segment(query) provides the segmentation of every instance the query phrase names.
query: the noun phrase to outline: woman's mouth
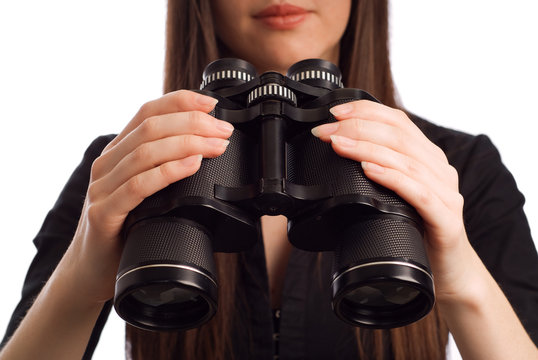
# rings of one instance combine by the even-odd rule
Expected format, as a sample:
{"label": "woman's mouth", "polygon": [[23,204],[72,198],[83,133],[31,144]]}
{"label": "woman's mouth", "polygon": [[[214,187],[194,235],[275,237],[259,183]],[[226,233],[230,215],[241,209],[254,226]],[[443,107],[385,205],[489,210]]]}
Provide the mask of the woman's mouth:
{"label": "woman's mouth", "polygon": [[289,30],[294,28],[297,26],[308,16],[309,12],[303,8],[288,4],[283,4],[281,5],[273,5],[266,8],[260,12],[254,15],[255,19],[259,20],[264,24],[269,27],[276,30]]}

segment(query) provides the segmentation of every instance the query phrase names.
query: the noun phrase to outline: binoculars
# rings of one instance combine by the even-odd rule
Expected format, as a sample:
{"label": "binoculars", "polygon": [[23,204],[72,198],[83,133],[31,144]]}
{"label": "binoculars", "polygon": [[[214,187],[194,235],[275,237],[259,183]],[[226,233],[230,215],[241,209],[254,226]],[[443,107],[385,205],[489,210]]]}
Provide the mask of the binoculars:
{"label": "binoculars", "polygon": [[240,59],[219,59],[205,67],[199,92],[219,99],[211,115],[234,124],[235,128],[226,151],[219,158],[203,159],[198,172],[169,186],[146,199],[127,216],[123,231],[125,244],[117,276],[114,305],[118,315],[134,326],[151,330],[184,330],[200,326],[216,313],[218,289],[213,252],[239,252],[247,250],[260,240],[260,217],[264,215],[285,215],[288,220],[288,239],[294,247],[309,251],[334,253],[331,288],[333,310],[340,319],[352,325],[376,328],[391,328],[409,324],[425,316],[435,304],[433,280],[423,242],[422,220],[413,208],[393,192],[369,180],[357,162],[338,156],[330,145],[314,137],[309,130],[321,124],[336,121],[328,110],[335,105],[357,100],[378,101],[365,91],[343,87],[339,67],[325,60],[310,59],[299,62],[290,67],[286,76],[276,72],[268,72],[258,75],[254,66]]}

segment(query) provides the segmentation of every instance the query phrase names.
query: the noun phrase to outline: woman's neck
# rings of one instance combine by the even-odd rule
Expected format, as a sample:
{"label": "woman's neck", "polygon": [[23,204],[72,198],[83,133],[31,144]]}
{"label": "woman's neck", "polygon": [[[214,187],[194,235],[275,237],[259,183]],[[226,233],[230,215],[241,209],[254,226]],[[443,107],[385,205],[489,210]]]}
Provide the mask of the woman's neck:
{"label": "woman's neck", "polygon": [[286,270],[292,246],[289,242],[287,236],[287,218],[283,216],[263,216],[261,219],[262,229],[262,233],[264,245],[269,286],[271,305],[273,309],[280,307],[282,292]]}

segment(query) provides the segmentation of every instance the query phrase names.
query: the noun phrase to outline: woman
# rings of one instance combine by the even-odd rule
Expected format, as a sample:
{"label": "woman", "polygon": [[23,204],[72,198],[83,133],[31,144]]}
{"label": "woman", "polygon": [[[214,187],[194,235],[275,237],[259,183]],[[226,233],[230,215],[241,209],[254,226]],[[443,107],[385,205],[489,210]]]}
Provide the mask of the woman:
{"label": "woman", "polygon": [[[330,142],[337,154],[362,163],[366,176],[393,190],[415,207],[426,223],[426,248],[435,277],[437,303],[435,312],[417,324],[389,331],[355,330],[327,316],[331,310],[320,306],[324,290],[311,284],[328,275],[326,258],[292,249],[286,239],[285,219],[278,217],[263,218],[263,245],[240,255],[218,255],[221,293],[218,315],[207,325],[184,334],[150,333],[128,328],[128,347],[134,358],[188,356],[192,358],[266,358],[273,354],[269,308],[283,308],[280,348],[281,357],[322,358],[349,357],[443,358],[447,327],[454,336],[461,353],[467,358],[536,358],[536,348],[501,290],[483,263],[493,272],[530,331],[536,331],[537,320],[531,305],[536,302],[536,255],[521,207],[521,197],[488,140],[441,129],[396,109],[387,52],[387,4],[377,1],[302,2],[296,7],[271,7],[264,1],[221,0],[193,2],[169,1],[166,96],[145,104],[117,138],[105,137],[94,141],[35,241],[41,247],[30,273],[18,314],[24,316],[29,300],[40,294],[21,323],[12,322],[9,334],[19,327],[0,355],[4,358],[76,358],[90,354],[108,312],[121,247],[119,232],[127,213],[146,197],[169,184],[195,173],[203,157],[221,156],[234,129],[206,114],[216,105],[213,99],[180,89],[196,88],[203,68],[210,61],[223,56],[242,57],[255,65],[259,72],[271,69],[283,72],[293,63],[303,58],[323,58],[339,64],[347,87],[361,87],[377,96],[385,105],[362,101],[331,109],[339,123],[320,126],[312,132],[322,141]],[[523,271],[511,279],[503,267],[505,261],[518,262]],[[251,278],[262,279],[266,286],[256,287]],[[286,267],[298,269],[297,276],[285,272]],[[250,308],[268,310],[262,313],[248,314]],[[41,291],[42,281],[56,268]],[[290,305],[295,295],[300,299],[295,306]],[[284,332],[294,324],[300,328]]]}

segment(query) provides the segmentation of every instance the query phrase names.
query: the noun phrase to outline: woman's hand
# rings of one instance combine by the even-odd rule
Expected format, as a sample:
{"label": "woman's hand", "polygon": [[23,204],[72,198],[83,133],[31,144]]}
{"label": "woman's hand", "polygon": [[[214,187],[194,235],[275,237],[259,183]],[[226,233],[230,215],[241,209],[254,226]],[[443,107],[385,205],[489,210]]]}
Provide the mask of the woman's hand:
{"label": "woman's hand", "polygon": [[458,190],[458,173],[448,162],[444,152],[430,141],[403,112],[372,101],[361,100],[333,107],[331,111],[338,121],[316,127],[311,131],[323,141],[330,142],[336,153],[344,157],[360,162],[368,178],[394,191],[417,210],[424,221],[426,238],[426,246],[435,278],[437,299],[458,294],[467,286],[469,278],[465,276],[469,268],[468,256],[461,256],[472,252],[466,237],[463,220],[463,199]]}
{"label": "woman's hand", "polygon": [[312,131],[314,135],[331,144],[336,153],[344,157],[360,162],[368,178],[394,191],[416,209],[424,221],[426,248],[435,280],[436,300],[463,357],[467,359],[503,359],[510,358],[533,359],[538,358],[538,352],[504,295],[471,246],[466,235],[463,218],[463,199],[458,190],[458,173],[449,163],[443,151],[431,142],[426,137],[403,112],[374,102],[362,100],[336,106],[330,110],[338,121],[316,127]]}
{"label": "woman's hand", "polygon": [[146,198],[170,184],[193,174],[199,169],[202,157],[216,157],[224,152],[228,143],[227,138],[234,132],[231,124],[216,119],[208,114],[216,104],[217,100],[189,91],[179,90],[145,104],[127,126],[105,149],[92,165],[90,182],[76,232],[71,245],[9,342],[0,354],[1,359],[31,359],[35,358],[66,359],[81,358],[85,349],[104,302],[113,297],[115,277],[123,246],[120,237],[120,232],[127,214]]}
{"label": "woman's hand", "polygon": [[108,145],[92,165],[90,183],[77,230],[72,244],[64,260],[72,266],[84,288],[79,290],[84,292],[87,299],[91,301],[106,301],[114,295],[114,281],[123,245],[120,238],[120,232],[127,214],[146,198],[170,184],[194,174],[200,167],[202,157],[216,157],[224,152],[234,128],[231,124],[217,119],[207,114],[214,108],[217,101],[213,98],[189,91],[180,90],[166,95],[156,100],[144,104],[134,118],[118,136]]}

